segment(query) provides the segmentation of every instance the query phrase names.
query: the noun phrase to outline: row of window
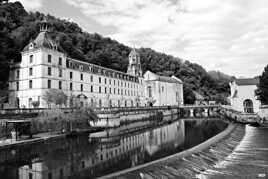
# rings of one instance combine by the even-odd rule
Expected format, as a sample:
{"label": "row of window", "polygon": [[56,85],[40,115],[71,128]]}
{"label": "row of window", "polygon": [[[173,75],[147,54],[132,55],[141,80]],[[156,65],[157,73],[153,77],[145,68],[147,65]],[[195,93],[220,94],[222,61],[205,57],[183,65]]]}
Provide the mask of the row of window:
{"label": "row of window", "polygon": [[[116,85],[120,86],[121,83],[121,85],[122,86],[126,86],[124,87],[128,86],[129,89],[129,87],[134,88],[139,86],[134,84],[121,81],[121,82],[120,84],[120,81],[118,79],[117,84],[115,79],[114,80],[110,79],[109,80],[106,78],[104,78],[104,84],[108,84],[108,80],[109,81],[109,85],[111,85],[113,83],[114,85],[118,84]],[[72,78],[73,80],[73,72],[70,72],[69,76],[71,80]],[[84,77],[82,73],[80,75],[80,80],[83,81],[84,79]],[[94,78],[92,74],[90,77],[90,82],[93,82],[93,78]],[[102,77],[99,77],[99,80],[98,80],[101,85],[102,82]]]}
{"label": "row of window", "polygon": [[78,70],[91,73],[102,75],[113,78],[117,78],[119,79],[131,81],[136,82],[138,82],[138,78],[130,75],[129,74],[125,74],[118,72],[112,71],[114,70],[105,69],[101,67],[96,66],[91,64],[88,64],[88,65],[77,62],[74,62],[69,59],[67,59],[66,63],[66,67],[71,69]]}
{"label": "row of window", "polygon": [[[112,91],[112,88],[110,88],[104,87],[104,91],[102,92],[102,88],[100,85],[98,93],[102,93],[104,92],[105,94],[109,93],[110,94],[115,94],[133,96],[137,95],[137,91],[128,90],[118,89],[114,88]],[[33,87],[33,81],[31,80],[29,80],[29,89],[32,89]],[[51,89],[51,80],[47,80],[47,88]],[[62,89],[62,81],[59,81],[58,84],[58,88],[61,89]],[[84,85],[82,84],[80,84],[80,91],[84,91]],[[69,85],[69,89],[72,90],[73,90],[73,83],[70,83]],[[16,82],[16,89],[18,92],[19,88],[19,82]],[[90,87],[90,92],[94,92],[94,89],[92,85]]]}
{"label": "row of window", "polygon": [[[124,79],[129,80],[131,78],[132,80],[132,77],[128,77],[128,75],[118,74],[115,73],[113,76]],[[48,54],[47,57],[47,61],[48,63],[52,63],[52,55]],[[62,58],[63,57],[59,57],[58,60],[58,65],[61,66],[62,66],[63,63]],[[33,57],[35,56],[31,55],[30,54],[29,59],[30,63],[33,63]],[[98,72],[99,70],[103,71],[104,70],[99,69]],[[79,65],[82,67],[84,66]],[[71,61],[70,63],[72,63]]]}
{"label": "row of window", "polygon": [[[117,84],[119,87],[120,85],[121,84],[121,86],[125,86],[126,88],[126,86],[133,88],[137,87],[139,86],[131,83],[128,83],[121,81],[121,83],[120,82],[118,79]],[[52,76],[52,68],[50,67],[48,67],[47,74],[48,76]],[[109,84],[111,85],[112,83],[112,79],[106,80],[108,79],[104,78],[104,84],[107,84],[109,80]],[[32,76],[33,74],[33,69],[31,66],[29,69],[29,76]],[[84,76],[81,72],[80,76],[80,80],[82,81],[84,80]],[[59,77],[62,77],[62,69],[59,69]],[[70,79],[73,79],[73,72],[70,72]],[[99,78],[99,82],[101,85],[102,81],[102,79],[100,76]],[[19,78],[19,70],[17,70],[17,76],[15,77]],[[91,74],[90,79],[90,81],[93,82],[93,77]],[[116,85],[116,81],[114,78],[113,83],[115,85]]]}
{"label": "row of window", "polygon": [[[113,94],[118,94],[131,96],[135,95],[133,96],[137,95],[137,92],[136,91],[128,90],[119,89],[113,88],[113,90],[110,86],[110,88],[104,87],[103,89],[100,85],[99,87],[98,93],[99,91],[99,93],[103,93],[108,94],[106,93]],[[69,86],[69,90],[73,90],[73,83],[70,83]],[[83,87],[85,86],[82,84],[80,84],[80,91],[83,91],[84,89]],[[94,89],[92,85],[90,87],[90,92],[94,92]],[[59,85],[59,89],[61,89],[61,87],[60,87],[61,85]],[[104,89],[104,91],[101,90]],[[59,82],[61,82],[60,80]]]}
{"label": "row of window", "polygon": [[[52,55],[48,54],[47,58],[47,62],[50,63],[52,62]],[[58,65],[61,66],[62,66],[62,57],[59,57],[58,60]],[[29,58],[29,62],[32,63],[33,63],[33,55],[30,55]]]}

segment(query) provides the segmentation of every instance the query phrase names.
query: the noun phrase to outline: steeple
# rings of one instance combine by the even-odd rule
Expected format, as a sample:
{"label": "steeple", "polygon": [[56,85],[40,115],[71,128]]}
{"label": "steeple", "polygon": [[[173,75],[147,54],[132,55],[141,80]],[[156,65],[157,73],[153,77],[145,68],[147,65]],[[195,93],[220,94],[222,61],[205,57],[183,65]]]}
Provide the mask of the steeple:
{"label": "steeple", "polygon": [[142,76],[142,72],[140,60],[140,56],[136,49],[134,48],[133,48],[130,53],[129,56],[129,63],[127,73],[134,76],[138,76],[140,77]]}

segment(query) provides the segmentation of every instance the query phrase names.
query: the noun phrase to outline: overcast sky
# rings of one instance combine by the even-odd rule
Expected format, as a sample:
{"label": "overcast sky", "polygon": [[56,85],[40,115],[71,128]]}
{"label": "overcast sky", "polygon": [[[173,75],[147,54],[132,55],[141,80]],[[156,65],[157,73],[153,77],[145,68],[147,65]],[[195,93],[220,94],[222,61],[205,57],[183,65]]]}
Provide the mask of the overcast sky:
{"label": "overcast sky", "polygon": [[268,0],[20,0],[27,10],[32,11],[36,10],[63,18],[69,18],[80,25],[85,31],[92,32],[96,32],[114,39],[129,46],[144,47],[149,47],[161,52],[180,57],[186,60],[200,64],[207,70],[218,70],[231,75],[249,77],[260,75],[268,62]]}

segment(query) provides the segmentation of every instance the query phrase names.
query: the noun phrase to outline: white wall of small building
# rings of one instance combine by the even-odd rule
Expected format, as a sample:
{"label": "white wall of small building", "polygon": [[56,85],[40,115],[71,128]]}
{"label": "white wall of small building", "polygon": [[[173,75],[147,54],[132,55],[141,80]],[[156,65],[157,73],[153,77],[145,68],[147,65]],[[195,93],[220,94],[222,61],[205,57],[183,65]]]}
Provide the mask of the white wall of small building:
{"label": "white wall of small building", "polygon": [[175,105],[183,105],[183,84],[179,82],[170,82],[158,80],[157,79],[154,74],[148,71],[149,72],[146,72],[144,76],[145,78],[145,98],[149,99],[150,98],[149,94],[148,87],[151,87],[152,92],[152,96],[151,98],[155,100],[154,106],[158,106]]}
{"label": "white wall of small building", "polygon": [[257,86],[255,85],[243,85],[239,86],[235,84],[232,84],[231,87],[231,96],[237,89],[237,97],[231,98],[231,104],[233,108],[234,109],[238,111],[244,112],[244,106],[243,104],[246,99],[248,99],[252,100],[253,104],[253,107],[254,113],[257,113],[261,104],[260,102],[255,95],[255,91],[257,88]]}

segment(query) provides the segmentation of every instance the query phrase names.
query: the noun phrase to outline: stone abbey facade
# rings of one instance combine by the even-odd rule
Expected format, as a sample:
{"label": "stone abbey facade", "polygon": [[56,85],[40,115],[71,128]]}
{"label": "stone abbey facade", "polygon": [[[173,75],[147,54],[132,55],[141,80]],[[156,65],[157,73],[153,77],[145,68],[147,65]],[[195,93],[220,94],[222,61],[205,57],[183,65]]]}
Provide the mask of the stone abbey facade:
{"label": "stone abbey facade", "polygon": [[[45,92],[51,89],[61,90],[68,96],[66,107],[70,107],[70,98],[75,96],[75,102],[81,106],[94,105],[97,107],[124,107],[139,106],[154,105],[148,101],[149,98],[157,98],[157,96],[146,96],[148,88],[147,82],[143,77],[139,53],[133,48],[129,55],[129,64],[127,73],[125,73],[85,62],[69,58],[57,44],[49,35],[49,24],[45,21],[41,21],[40,31],[37,37],[26,46],[21,53],[22,57],[21,63],[11,65],[9,85],[9,99],[8,108],[33,108],[33,102],[38,101],[40,108],[45,108],[49,106],[44,99]],[[177,105],[183,103],[182,83],[179,79],[178,84],[182,86],[178,88],[172,88],[177,99],[171,103],[156,103],[155,105]],[[165,97],[161,97],[168,99],[168,95],[175,96],[170,93]],[[165,83],[170,83],[170,81],[165,81]],[[172,83],[176,82],[173,79]],[[166,86],[162,84],[163,88]]]}

